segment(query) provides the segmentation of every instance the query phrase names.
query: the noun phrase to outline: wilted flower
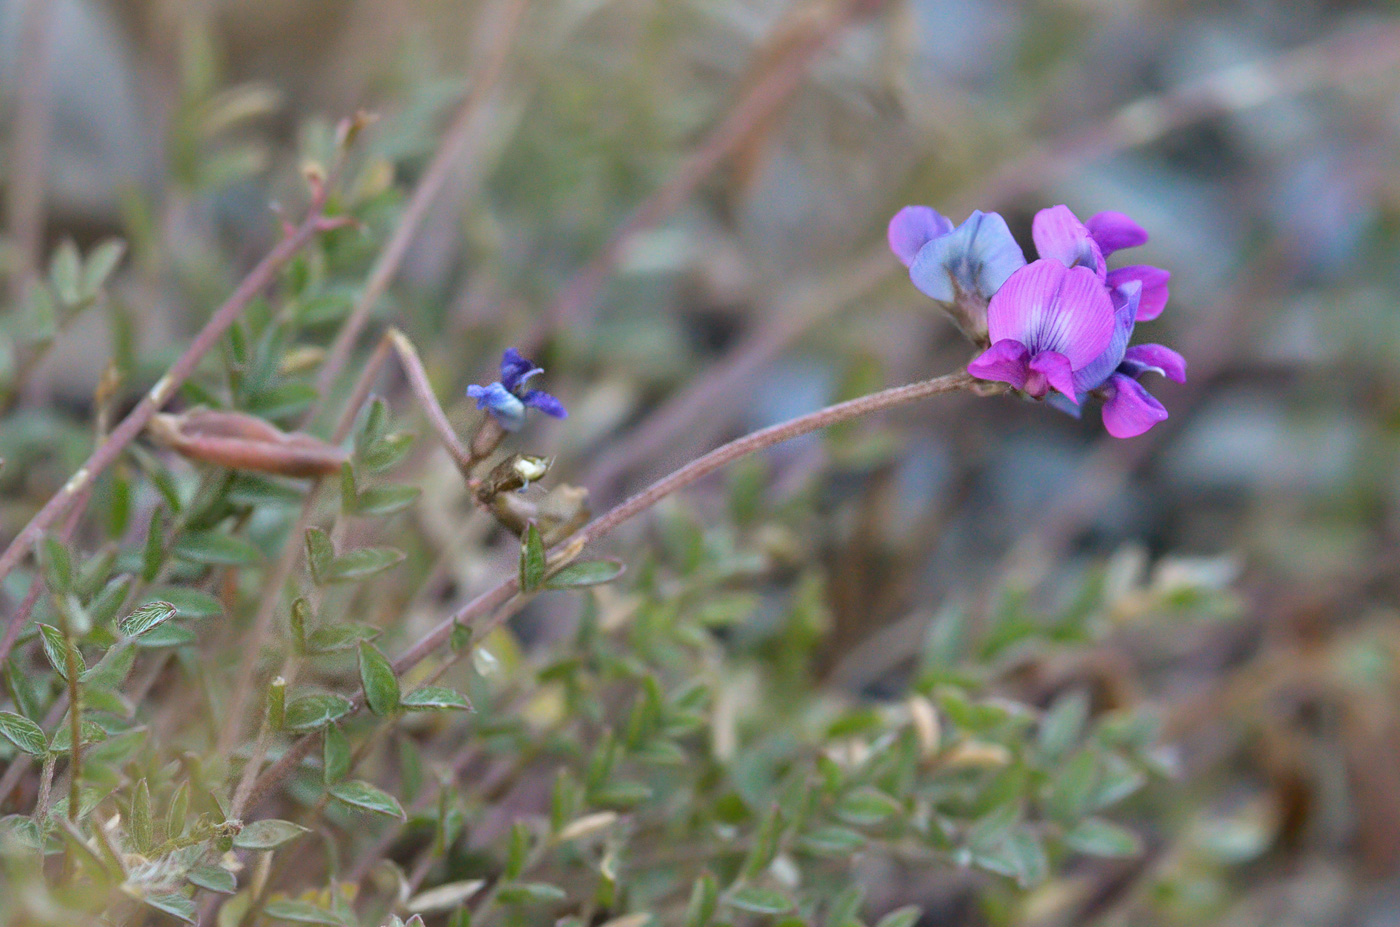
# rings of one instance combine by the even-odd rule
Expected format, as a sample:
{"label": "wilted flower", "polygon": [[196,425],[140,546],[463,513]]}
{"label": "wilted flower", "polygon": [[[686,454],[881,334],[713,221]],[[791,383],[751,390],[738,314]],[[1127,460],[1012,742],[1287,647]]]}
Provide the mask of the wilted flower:
{"label": "wilted flower", "polygon": [[348,458],[347,452],[316,437],[301,432],[285,433],[268,422],[246,413],[197,408],[177,414],[157,414],[146,427],[157,440],[189,459],[234,469],[262,472],[295,477],[324,476],[338,473]]}
{"label": "wilted flower", "polygon": [[477,400],[477,408],[489,411],[506,431],[516,431],[524,425],[526,407],[532,407],[553,417],[562,419],[568,415],[561,401],[542,390],[524,390],[526,382],[543,371],[513,348],[509,348],[503,354],[500,380],[485,386],[473,385],[468,387],[466,395]]}

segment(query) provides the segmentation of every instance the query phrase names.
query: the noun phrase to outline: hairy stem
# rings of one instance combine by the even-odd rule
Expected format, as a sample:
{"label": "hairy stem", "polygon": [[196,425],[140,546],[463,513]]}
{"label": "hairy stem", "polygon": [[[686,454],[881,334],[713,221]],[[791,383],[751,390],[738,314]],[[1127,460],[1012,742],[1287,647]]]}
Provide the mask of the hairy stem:
{"label": "hairy stem", "polygon": [[[555,547],[555,552],[571,556],[666,497],[741,458],[792,439],[849,420],[943,394],[971,389],[979,382],[965,371],[882,391],[839,403],[752,433],[723,445],[682,467],[628,499]],[[523,601],[517,594],[518,582],[514,575],[476,597],[402,653],[394,662],[395,673],[402,676],[450,639],[455,626],[491,616],[473,627],[473,641],[479,640],[514,613],[514,608],[500,609],[509,603],[515,607]],[[289,775],[309,753],[320,735],[304,735],[265,771],[249,793],[245,807],[254,808],[267,793]],[[352,699],[353,711],[361,707],[359,699]]]}
{"label": "hairy stem", "polygon": [[68,691],[71,746],[69,773],[70,780],[68,818],[72,821],[78,820],[82,758],[81,727],[81,716],[82,708],[77,657],[77,642],[73,635],[65,610],[60,608],[58,612],[65,645],[65,671]]}

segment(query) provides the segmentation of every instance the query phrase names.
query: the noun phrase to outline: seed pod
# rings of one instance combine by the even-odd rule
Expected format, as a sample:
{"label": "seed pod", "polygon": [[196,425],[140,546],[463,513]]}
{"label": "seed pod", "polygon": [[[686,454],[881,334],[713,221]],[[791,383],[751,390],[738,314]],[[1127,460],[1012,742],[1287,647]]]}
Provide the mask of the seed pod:
{"label": "seed pod", "polygon": [[260,419],[245,413],[198,409],[178,414],[157,414],[147,427],[154,438],[189,459],[239,470],[247,470],[293,477],[325,476],[337,473],[348,458],[347,452],[318,438],[298,432],[289,434]]}

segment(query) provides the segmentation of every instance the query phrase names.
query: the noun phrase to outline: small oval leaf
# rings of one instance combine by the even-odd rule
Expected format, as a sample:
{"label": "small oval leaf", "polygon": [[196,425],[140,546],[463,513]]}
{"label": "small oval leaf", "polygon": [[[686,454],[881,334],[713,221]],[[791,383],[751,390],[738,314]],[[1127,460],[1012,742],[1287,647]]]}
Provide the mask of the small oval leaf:
{"label": "small oval leaf", "polygon": [[252,850],[270,850],[279,847],[301,835],[308,832],[307,828],[287,821],[275,819],[265,819],[246,825],[233,841],[235,847]]}
{"label": "small oval leaf", "polygon": [[346,804],[365,810],[405,820],[406,816],[398,801],[391,795],[366,782],[359,780],[351,780],[332,785],[328,790],[332,797]]}

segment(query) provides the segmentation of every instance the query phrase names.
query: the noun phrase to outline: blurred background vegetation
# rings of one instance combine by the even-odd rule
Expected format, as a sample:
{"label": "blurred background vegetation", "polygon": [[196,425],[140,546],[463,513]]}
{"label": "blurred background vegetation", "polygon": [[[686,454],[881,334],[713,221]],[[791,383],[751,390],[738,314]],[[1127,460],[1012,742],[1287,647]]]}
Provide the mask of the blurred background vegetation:
{"label": "blurred background vegetation", "polygon": [[[0,709],[27,720],[0,741],[0,807],[6,834],[0,913],[10,923],[386,923],[419,912],[432,923],[731,924],[1121,924],[1392,924],[1400,908],[1400,23],[1394,3],[924,0],[8,0],[0,4],[5,286],[0,323],[0,527],[8,541],[68,479],[306,208],[308,181],[337,164],[335,124],[360,110],[376,114],[332,175],[329,213],[354,218],[299,252],[206,358],[169,408],[226,407],[326,437],[383,330],[394,325],[412,340],[459,435],[478,427],[464,387],[492,380],[503,347],[528,347],[571,417],[533,423],[504,449],[554,457],[549,477],[525,495],[544,522],[597,512],[726,439],[843,398],[959,369],[970,349],[912,286],[882,240],[888,217],[906,203],[1001,211],[1021,238],[1043,205],[1128,212],[1153,234],[1140,259],[1172,270],[1172,300],[1150,335],[1188,357],[1189,384],[1153,386],[1172,418],[1126,443],[1035,403],[953,396],[792,442],[668,501],[591,551],[628,567],[615,583],[512,601],[510,623],[399,672],[391,705],[343,715],[328,700],[386,684],[373,670],[516,568],[522,541],[474,504],[395,367],[373,380],[383,413],[356,419],[350,472],[375,498],[188,462],[144,436],[127,449],[31,561],[5,578],[0,616],[14,629]],[[81,701],[95,725],[74,821],[69,817],[66,645],[88,664]],[[310,524],[326,527],[336,547],[395,552],[336,579],[280,560]],[[312,752],[247,808],[238,783],[322,727]],[[429,678],[471,699],[474,711],[403,711],[399,696]],[[292,667],[287,701],[309,697],[295,723],[261,723],[270,679]],[[340,337],[353,352],[340,372],[323,352]]]}

